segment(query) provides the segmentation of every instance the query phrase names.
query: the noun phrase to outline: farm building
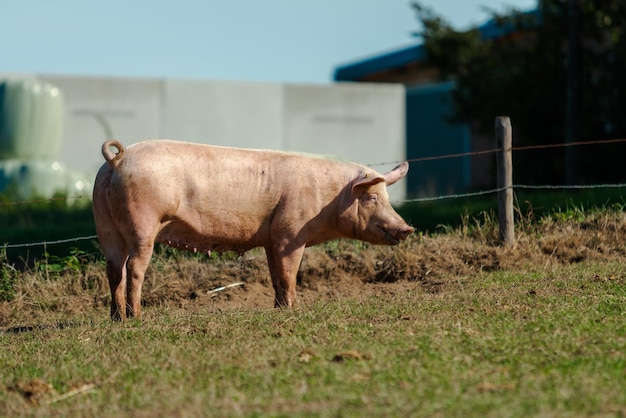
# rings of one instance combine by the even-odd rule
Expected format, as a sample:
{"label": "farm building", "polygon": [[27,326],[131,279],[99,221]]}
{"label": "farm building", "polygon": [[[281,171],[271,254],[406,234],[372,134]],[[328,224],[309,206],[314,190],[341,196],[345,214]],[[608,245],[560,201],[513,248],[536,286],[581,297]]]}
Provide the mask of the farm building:
{"label": "farm building", "polygon": [[[407,178],[409,196],[431,196],[462,192],[468,189],[493,186],[495,182],[495,163],[493,155],[466,156],[426,161],[418,161],[424,158],[447,155],[460,154],[491,149],[495,148],[494,139],[476,134],[465,124],[451,122],[454,106],[452,95],[456,84],[452,81],[440,82],[437,71],[429,64],[427,54],[422,44],[417,44],[339,66],[335,70],[333,79],[337,82],[382,83],[402,83],[406,88],[406,122],[407,160],[419,160],[413,162]],[[503,27],[493,19],[478,28],[482,39],[488,40],[510,35],[511,28]]]}

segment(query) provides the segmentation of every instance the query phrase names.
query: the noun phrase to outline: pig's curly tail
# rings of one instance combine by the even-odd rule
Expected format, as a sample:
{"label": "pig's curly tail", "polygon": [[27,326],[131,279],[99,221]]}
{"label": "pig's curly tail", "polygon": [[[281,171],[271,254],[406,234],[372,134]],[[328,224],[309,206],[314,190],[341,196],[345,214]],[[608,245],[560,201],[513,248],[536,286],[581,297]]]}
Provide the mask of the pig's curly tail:
{"label": "pig's curly tail", "polygon": [[[125,150],[124,146],[117,140],[109,140],[104,143],[102,147],[102,153],[106,161],[111,165],[116,165],[118,161],[122,158]],[[113,147],[117,149],[117,153],[113,153],[109,148]]]}

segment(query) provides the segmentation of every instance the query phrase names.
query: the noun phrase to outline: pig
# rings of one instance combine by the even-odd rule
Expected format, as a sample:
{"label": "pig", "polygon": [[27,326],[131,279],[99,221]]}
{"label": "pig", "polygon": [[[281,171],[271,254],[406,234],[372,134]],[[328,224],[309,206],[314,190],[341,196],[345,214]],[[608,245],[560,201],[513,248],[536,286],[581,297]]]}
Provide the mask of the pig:
{"label": "pig", "polygon": [[106,261],[106,271],[111,293],[111,319],[118,320],[141,316],[142,283],[156,242],[207,254],[232,250],[242,253],[256,247],[264,247],[275,295],[275,307],[291,307],[296,299],[296,277],[305,247],[340,238],[357,239],[375,244],[396,245],[415,231],[392,209],[386,187],[405,177],[409,165],[405,162],[383,175],[366,166],[334,159],[290,152],[235,148],[166,140],[148,140],[125,148],[117,139],[103,143],[102,152],[105,162],[98,171],[93,191],[93,211],[97,235]]}

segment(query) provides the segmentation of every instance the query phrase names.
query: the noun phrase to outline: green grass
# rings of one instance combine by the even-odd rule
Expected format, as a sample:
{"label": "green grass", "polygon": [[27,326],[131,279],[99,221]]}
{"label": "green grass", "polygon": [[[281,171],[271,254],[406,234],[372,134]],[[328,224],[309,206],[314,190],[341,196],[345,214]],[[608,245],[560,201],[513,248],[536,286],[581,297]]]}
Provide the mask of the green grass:
{"label": "green grass", "polygon": [[[417,285],[406,293],[301,306],[290,310],[193,311],[167,307],[146,309],[142,322],[111,323],[104,308],[83,312],[72,317],[53,316],[46,322],[30,323],[29,318],[0,334],[0,409],[8,416],[325,416],[443,416],[484,417],[573,416],[624,416],[626,410],[626,278],[621,263],[581,263],[544,270],[482,273],[469,281],[460,278],[438,293],[428,293]],[[50,392],[36,393],[28,403],[18,389],[35,378],[52,385]],[[86,384],[95,384],[95,389],[62,400],[54,397]]]}

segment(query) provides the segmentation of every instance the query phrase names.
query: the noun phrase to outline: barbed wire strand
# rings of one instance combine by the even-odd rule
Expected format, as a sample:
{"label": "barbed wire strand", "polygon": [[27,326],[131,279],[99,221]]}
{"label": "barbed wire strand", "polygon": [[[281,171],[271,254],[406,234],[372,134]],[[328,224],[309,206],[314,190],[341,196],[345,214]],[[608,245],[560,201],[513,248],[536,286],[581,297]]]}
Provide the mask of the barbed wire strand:
{"label": "barbed wire strand", "polygon": [[[427,197],[423,197],[393,202],[398,204],[407,203],[425,202],[449,199],[465,198],[498,193],[507,189],[510,187],[502,187],[504,188],[499,188],[481,191],[456,194]],[[560,189],[585,189],[608,188],[622,188],[626,187],[626,184],[620,184],[608,184],[586,185],[513,185],[509,188],[516,189],[545,189],[549,190]]]}
{"label": "barbed wire strand", "polygon": [[539,145],[534,145],[518,147],[512,147],[512,151],[522,151],[538,149],[559,148],[567,147],[571,146],[590,145],[612,144],[617,143],[622,143],[626,142],[626,139],[607,139],[605,140],[599,140],[583,141],[564,143],[553,144]]}
{"label": "barbed wire strand", "polygon": [[56,197],[50,198],[46,198],[27,200],[23,201],[7,202],[0,202],[0,206],[7,206],[27,204],[42,203],[56,201],[64,200],[77,199],[91,198],[91,195],[79,195],[77,196]]}
{"label": "barbed wire strand", "polygon": [[513,185],[512,188],[529,189],[584,189],[607,188],[621,188],[626,187],[626,184],[620,184],[606,184],[584,185]]}
{"label": "barbed wire strand", "polygon": [[[482,155],[496,153],[501,151],[501,148],[483,150],[460,153],[435,156],[414,158],[413,159],[401,160],[390,162],[368,164],[368,166],[378,166],[383,165],[398,164],[404,161],[411,163],[414,162],[418,162],[431,161],[443,159]],[[516,147],[511,148],[512,151],[522,151],[569,147],[573,146],[590,145],[610,144],[619,143],[625,143],[626,139],[606,139],[608,140],[586,141],[582,141],[566,143],[539,145],[535,145]]]}
{"label": "barbed wire strand", "polygon": [[494,189],[474,192],[463,193],[457,194],[436,196],[430,197],[424,197],[409,199],[402,201],[396,201],[393,203],[407,203],[424,202],[441,200],[448,199],[464,198],[473,197],[491,194],[506,190],[506,186],[505,188]]}
{"label": "barbed wire strand", "polygon": [[63,239],[52,241],[45,241],[33,243],[15,244],[3,244],[0,248],[10,249],[11,248],[19,248],[39,246],[45,246],[58,244],[71,242],[75,242],[85,240],[98,238],[96,234],[91,236],[87,236],[74,238]]}

